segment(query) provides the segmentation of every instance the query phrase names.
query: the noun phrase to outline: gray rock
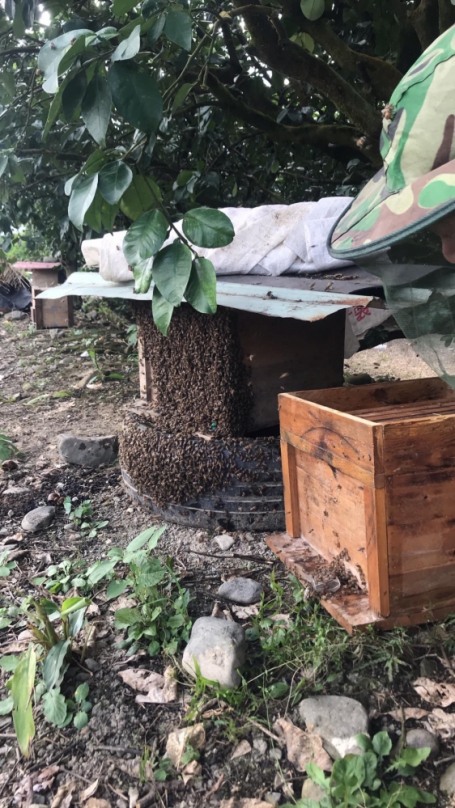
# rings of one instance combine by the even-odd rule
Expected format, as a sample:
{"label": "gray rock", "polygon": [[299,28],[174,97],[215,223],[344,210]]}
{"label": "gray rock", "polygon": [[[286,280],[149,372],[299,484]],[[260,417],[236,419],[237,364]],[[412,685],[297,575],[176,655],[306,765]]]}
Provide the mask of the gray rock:
{"label": "gray rock", "polygon": [[25,319],[28,316],[25,312],[17,310],[12,310],[14,311],[9,312],[4,315],[4,319],[12,321]]}
{"label": "gray rock", "polygon": [[269,758],[276,761],[280,761],[282,758],[283,754],[282,750],[277,747],[273,748],[269,751]]}
{"label": "gray rock", "polygon": [[438,755],[440,746],[438,738],[426,729],[410,729],[406,735],[406,746],[416,749],[429,748],[431,749],[431,753],[430,757],[435,757]]}
{"label": "gray rock", "polygon": [[253,741],[253,746],[254,750],[255,750],[262,755],[266,755],[268,748],[267,742],[262,738],[255,738]]}
{"label": "gray rock", "polygon": [[211,617],[200,617],[193,625],[190,640],[183,654],[183,666],[191,675],[196,676],[194,660],[197,661],[202,676],[210,680],[218,682],[220,686],[228,688],[238,687],[242,679],[236,670],[244,665],[246,654],[246,643],[244,629],[239,624]]}
{"label": "gray rock", "polygon": [[441,792],[446,793],[451,796],[455,795],[455,763],[452,763],[444,773],[441,777],[439,787]]}
{"label": "gray rock", "polygon": [[232,536],[228,535],[222,535],[215,538],[215,541],[219,547],[223,551],[228,551],[232,547],[235,542],[235,540]]}
{"label": "gray rock", "polygon": [[264,795],[264,801],[269,804],[273,806],[278,806],[280,802],[281,798],[281,794],[278,792],[269,792]]}
{"label": "gray rock", "polygon": [[259,601],[263,592],[263,588],[261,584],[252,579],[246,578],[234,578],[221,585],[218,591],[218,595],[227,600],[242,605],[248,605]]}
{"label": "gray rock", "polygon": [[118,452],[118,437],[115,435],[84,438],[70,434],[58,435],[57,444],[60,458],[67,463],[87,467],[96,468],[103,464],[107,465],[112,463],[116,460]]}
{"label": "gray rock", "polygon": [[313,800],[319,802],[327,793],[323,788],[319,786],[315,783],[308,777],[304,782],[302,788],[301,798],[303,799]]}
{"label": "gray rock", "polygon": [[45,528],[48,527],[54,518],[55,514],[55,508],[52,506],[41,506],[27,513],[22,520],[21,526],[24,531],[33,533]]}
{"label": "gray rock", "polygon": [[364,707],[356,700],[342,696],[316,696],[303,700],[299,706],[299,715],[308,727],[312,726],[314,731],[323,741],[323,745],[330,756],[334,759],[342,758],[347,754],[360,754],[361,752],[354,739],[357,734],[367,734],[369,725],[368,716]]}

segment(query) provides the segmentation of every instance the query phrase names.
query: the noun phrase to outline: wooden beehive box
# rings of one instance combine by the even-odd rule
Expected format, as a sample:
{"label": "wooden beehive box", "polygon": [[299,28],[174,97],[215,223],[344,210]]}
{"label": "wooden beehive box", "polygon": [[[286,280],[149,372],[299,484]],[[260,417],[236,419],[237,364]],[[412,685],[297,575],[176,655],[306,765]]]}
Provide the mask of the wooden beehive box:
{"label": "wooden beehive box", "polygon": [[408,625],[438,619],[455,610],[455,392],[439,379],[432,378],[280,395],[280,419],[287,533],[268,537],[268,544],[300,579],[313,582],[323,559],[327,562],[343,563],[357,580],[358,592],[342,586],[335,594],[322,596],[323,605],[348,631],[374,623],[385,629],[397,625]]}

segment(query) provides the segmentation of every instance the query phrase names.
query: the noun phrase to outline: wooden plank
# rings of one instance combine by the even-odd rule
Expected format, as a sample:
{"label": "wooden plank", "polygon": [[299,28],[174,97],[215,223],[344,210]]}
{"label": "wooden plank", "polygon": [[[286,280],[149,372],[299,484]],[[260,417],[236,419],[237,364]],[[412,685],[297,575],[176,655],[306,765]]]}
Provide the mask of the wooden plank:
{"label": "wooden plank", "polygon": [[406,421],[402,423],[391,423],[383,425],[384,435],[384,473],[394,475],[407,473],[420,470],[440,470],[450,468],[455,468],[455,416],[435,416],[431,418],[419,421]]}
{"label": "wooden plank", "polygon": [[378,383],[353,387],[344,387],[327,390],[301,391],[294,393],[295,396],[311,402],[343,412],[350,412],[378,406],[386,406],[417,402],[454,396],[453,390],[442,380],[438,378],[429,378],[396,382]]}
{"label": "wooden plank", "polygon": [[445,519],[433,519],[429,522],[424,521],[406,525],[388,525],[388,545],[390,575],[403,574],[419,570],[423,576],[427,568],[443,566],[454,561],[455,553],[455,522]]}
{"label": "wooden plank", "polygon": [[366,470],[371,472],[374,450],[372,424],[345,413],[341,413],[311,402],[302,402],[301,398],[290,394],[284,394],[279,397],[280,419],[280,424],[283,429],[301,438],[329,455],[333,454],[350,462]]}
{"label": "wooden plank", "polygon": [[296,464],[296,451],[294,447],[281,440],[281,451],[283,478],[286,527],[288,534],[293,537],[300,537],[300,517],[299,496],[297,483]]}
{"label": "wooden plank", "polygon": [[[252,429],[278,424],[278,395],[284,392],[307,388],[324,388],[339,385],[343,380],[345,317],[343,310],[318,322],[310,323],[298,320],[277,318],[272,329],[269,317],[246,311],[238,311],[236,318],[238,335],[243,355],[243,362],[247,367],[253,391]],[[320,362],[320,355],[326,356],[326,361]]]}
{"label": "wooden plank", "polygon": [[452,596],[455,604],[455,558],[452,563],[431,568],[420,569],[402,574],[390,576],[390,601],[393,614],[399,606],[401,610],[411,611],[416,608],[430,605],[437,606]]}
{"label": "wooden plank", "polygon": [[409,404],[365,410],[353,411],[356,416],[379,423],[412,419],[432,417],[436,415],[445,415],[455,413],[455,399],[446,398],[448,399],[437,400],[426,402],[419,405],[413,405]]}
{"label": "wooden plank", "polygon": [[382,616],[387,617],[390,613],[389,580],[389,565],[387,539],[386,506],[384,489],[378,489],[365,485],[364,494],[367,576],[370,605],[373,610]]}
{"label": "wooden plank", "polygon": [[[375,483],[375,475],[373,466],[365,464],[361,466],[343,457],[338,456],[328,449],[320,445],[316,445],[282,428],[280,432],[282,440],[292,445],[303,453],[319,459],[325,463],[334,471],[338,470],[362,483],[371,484]],[[376,485],[383,486],[383,481],[381,475],[377,475],[376,480]]]}
{"label": "wooden plank", "polygon": [[367,578],[367,562],[366,535],[363,486],[353,479],[341,474],[338,475],[336,489],[331,489],[301,469],[297,467],[297,483],[300,508],[300,529],[302,536],[325,559],[330,562],[342,554],[346,554],[342,561],[363,586]]}

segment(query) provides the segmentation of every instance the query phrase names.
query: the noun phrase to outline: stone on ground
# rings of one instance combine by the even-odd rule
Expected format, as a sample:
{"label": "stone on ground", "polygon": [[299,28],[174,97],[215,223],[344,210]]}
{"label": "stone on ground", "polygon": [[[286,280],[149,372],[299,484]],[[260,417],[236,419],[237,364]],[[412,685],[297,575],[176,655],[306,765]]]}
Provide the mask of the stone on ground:
{"label": "stone on ground", "polygon": [[21,526],[24,531],[33,533],[45,528],[48,527],[53,520],[55,515],[55,507],[51,506],[41,506],[27,513],[22,520]]}
{"label": "stone on ground", "polygon": [[355,700],[344,696],[316,696],[303,700],[299,706],[299,713],[307,728],[310,729],[322,739],[324,747],[328,753],[334,760],[349,754],[362,754],[355,740],[355,736],[359,734],[367,734],[369,725],[368,716],[366,711],[362,704]]}
{"label": "stone on ground", "polygon": [[252,579],[246,578],[234,578],[221,585],[218,591],[218,595],[227,600],[240,605],[249,605],[258,602],[261,598],[263,592],[263,588],[261,584]]}
{"label": "stone on ground", "polygon": [[235,542],[235,540],[232,536],[228,535],[222,535],[215,538],[215,541],[219,547],[223,551],[228,551],[232,547]]}
{"label": "stone on ground", "polygon": [[416,749],[429,748],[431,749],[431,753],[430,757],[434,757],[438,755],[440,746],[438,738],[426,729],[410,729],[406,735],[406,746]]}
{"label": "stone on ground", "polygon": [[190,640],[183,654],[183,666],[191,675],[196,676],[195,659],[203,677],[212,681],[218,682],[220,686],[227,688],[235,688],[240,684],[241,678],[237,671],[245,663],[246,651],[245,633],[243,627],[236,623],[210,617],[200,617],[193,625]]}
{"label": "stone on ground", "polygon": [[10,312],[9,312],[4,315],[4,319],[12,321],[25,319],[28,315],[24,312],[19,310],[14,310]]}
{"label": "stone on ground", "polygon": [[323,788],[319,786],[315,783],[308,777],[304,782],[302,788],[301,799],[313,800],[319,802],[327,793]]}
{"label": "stone on ground", "polygon": [[116,460],[118,453],[118,439],[117,435],[91,437],[84,438],[70,434],[58,435],[57,444],[60,457],[66,463],[87,467],[96,468],[102,465],[107,465],[111,464]]}
{"label": "stone on ground", "polygon": [[441,777],[439,787],[441,792],[447,793],[450,797],[455,795],[455,763],[452,763],[444,773]]}

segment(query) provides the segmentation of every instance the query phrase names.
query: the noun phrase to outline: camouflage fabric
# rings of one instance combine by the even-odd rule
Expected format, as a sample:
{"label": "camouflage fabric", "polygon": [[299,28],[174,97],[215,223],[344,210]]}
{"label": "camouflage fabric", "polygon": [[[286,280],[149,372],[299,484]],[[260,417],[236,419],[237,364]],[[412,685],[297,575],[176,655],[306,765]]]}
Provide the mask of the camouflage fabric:
{"label": "camouflage fabric", "polygon": [[418,59],[398,84],[385,110],[380,145],[384,166],[364,188],[335,225],[329,237],[329,252],[336,258],[356,258],[375,252],[435,222],[455,209],[455,29],[454,25],[438,38]]}

